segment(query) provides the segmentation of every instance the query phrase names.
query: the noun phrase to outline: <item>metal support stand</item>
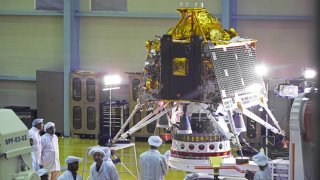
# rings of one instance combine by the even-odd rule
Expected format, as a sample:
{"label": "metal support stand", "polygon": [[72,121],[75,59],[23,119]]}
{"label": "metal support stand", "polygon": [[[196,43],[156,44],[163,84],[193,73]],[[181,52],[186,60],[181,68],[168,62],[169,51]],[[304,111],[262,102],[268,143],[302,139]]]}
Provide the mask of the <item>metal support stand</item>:
{"label": "metal support stand", "polygon": [[[266,137],[265,144],[265,155],[269,157],[268,154],[268,130],[266,127],[266,132],[265,133]],[[268,123],[268,114],[266,114],[266,123]]]}
{"label": "metal support stand", "polygon": [[240,153],[241,157],[243,157],[242,149],[238,135],[237,136],[236,131],[235,124],[233,118],[233,114],[231,110],[228,110],[228,113],[230,124],[231,129],[234,136],[236,140],[236,146],[238,146]]}
{"label": "metal support stand", "polygon": [[112,104],[111,97],[111,91],[112,91],[110,88],[109,99],[109,138],[108,142],[111,146],[112,142],[111,144],[112,136],[112,132],[111,134],[112,127],[111,129],[112,123],[111,124],[112,118],[112,113],[111,102]]}
{"label": "metal support stand", "polygon": [[112,95],[111,97],[112,93],[111,91],[113,90],[120,89],[120,87],[113,87],[111,84],[110,86],[103,89],[103,91],[110,91],[109,94],[109,134],[108,147],[111,146],[112,146],[112,131],[111,133],[112,127],[111,127],[112,125],[112,105],[111,107],[112,99],[111,101]]}
{"label": "metal support stand", "polygon": [[[143,127],[144,127],[149,124],[156,120],[166,113],[179,105],[179,103],[178,103],[174,105],[169,105],[169,103],[168,103],[164,105],[160,107],[159,107],[151,113],[141,120],[135,125],[132,127],[127,131],[123,134],[122,133],[121,138],[127,138],[127,137]],[[158,112],[164,108],[166,108],[166,109],[160,112]]]}
{"label": "metal support stand", "polygon": [[123,131],[128,124],[131,120],[135,114],[141,106],[139,102],[135,107],[135,108],[130,115],[126,121],[122,126],[121,128],[113,139],[112,142],[113,143],[115,143],[118,138],[123,132]]}
{"label": "metal support stand", "polygon": [[139,178],[139,174],[137,157],[135,143],[131,143],[129,144],[115,144],[115,146],[111,147],[110,146],[110,150],[112,150],[116,151],[121,149],[130,148],[128,147],[133,147],[134,153],[134,161],[136,162],[134,162],[136,173],[135,171],[136,176],[128,169],[122,161],[120,163],[126,170],[129,173],[138,180]]}

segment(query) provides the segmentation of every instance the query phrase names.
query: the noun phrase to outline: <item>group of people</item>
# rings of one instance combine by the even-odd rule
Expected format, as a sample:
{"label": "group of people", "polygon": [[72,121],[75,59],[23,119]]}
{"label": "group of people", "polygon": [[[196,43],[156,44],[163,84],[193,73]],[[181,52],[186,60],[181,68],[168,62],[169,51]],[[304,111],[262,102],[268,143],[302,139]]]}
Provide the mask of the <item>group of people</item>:
{"label": "group of people", "polygon": [[[35,119],[32,123],[32,128],[28,131],[32,152],[31,150],[32,166],[33,170],[41,177],[41,180],[82,180],[81,176],[77,172],[82,158],[74,156],[68,156],[65,160],[67,165],[67,169],[64,173],[60,175],[59,147],[58,143],[58,139],[55,133],[55,123],[49,122],[44,125],[43,119]],[[162,139],[158,136],[152,136],[147,140],[150,145],[150,150],[149,150],[140,155],[140,164],[141,169],[140,174],[142,180],[159,180],[163,179],[168,170],[168,166],[166,162],[166,158],[156,149],[162,144]],[[107,147],[97,146],[90,149],[89,154],[93,158],[94,162],[90,168],[90,180],[119,180],[119,176],[114,162],[111,158],[111,150]],[[40,135],[41,130],[44,130],[45,134],[41,136]]]}
{"label": "group of people", "polygon": [[[67,165],[67,169],[64,173],[60,175],[60,169],[59,152],[58,139],[55,134],[55,123],[49,122],[43,125],[43,119],[35,119],[32,123],[32,127],[29,131],[29,135],[32,151],[31,153],[33,170],[40,176],[42,180],[82,180],[81,176],[77,172],[82,158],[72,156],[68,156],[65,160]],[[150,147],[150,149],[140,155],[140,174],[141,180],[163,180],[168,170],[167,160],[168,159],[157,150],[162,144],[162,139],[158,136],[151,136],[148,140]],[[119,180],[119,176],[114,163],[111,158],[111,150],[107,147],[97,146],[90,149],[89,154],[93,158],[94,162],[90,168],[90,180]],[[268,167],[268,158],[261,152],[253,157],[254,162],[260,167],[260,171],[255,173],[254,179],[267,179],[272,176]],[[40,132],[43,128],[45,132],[44,136],[40,136]]]}
{"label": "group of people", "polygon": [[[32,149],[31,153],[32,163],[32,169],[42,176],[43,176],[43,179],[49,179],[56,180],[60,173],[59,148],[57,135],[56,137],[55,133],[55,124],[51,122],[47,122],[44,126],[43,119],[35,119],[32,123],[32,128],[28,131],[30,143]],[[40,136],[40,131],[45,130],[45,134],[42,136]]]}

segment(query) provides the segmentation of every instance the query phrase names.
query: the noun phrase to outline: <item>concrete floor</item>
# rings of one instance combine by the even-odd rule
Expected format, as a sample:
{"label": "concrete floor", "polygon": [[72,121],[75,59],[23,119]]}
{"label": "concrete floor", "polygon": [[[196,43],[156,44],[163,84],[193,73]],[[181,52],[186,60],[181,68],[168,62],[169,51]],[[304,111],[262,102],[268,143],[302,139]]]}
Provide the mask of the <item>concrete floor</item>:
{"label": "concrete floor", "polygon": [[[60,160],[62,168],[66,168],[65,159],[67,156],[71,155],[80,157],[85,158],[88,147],[97,146],[97,140],[89,139],[67,138],[59,137],[59,142]],[[118,150],[115,154],[125,163],[134,163],[134,158],[133,154],[134,154],[133,148],[124,148],[126,149]],[[164,179],[172,180],[170,179],[180,180],[184,178],[186,172],[174,170],[170,170]],[[119,173],[120,179],[127,180],[134,180],[135,178],[131,175],[119,164],[117,164],[116,167]],[[136,142],[137,158],[138,162],[140,154],[149,149],[149,146],[147,142]],[[89,168],[93,162],[92,158],[88,156],[88,159],[86,167],[84,170],[84,180],[88,179],[89,173]],[[171,144],[163,144],[158,150],[163,154],[171,148]],[[78,172],[81,175],[83,171],[84,163],[85,162],[81,162]],[[125,165],[131,170],[131,172],[135,172],[135,166],[129,164]]]}

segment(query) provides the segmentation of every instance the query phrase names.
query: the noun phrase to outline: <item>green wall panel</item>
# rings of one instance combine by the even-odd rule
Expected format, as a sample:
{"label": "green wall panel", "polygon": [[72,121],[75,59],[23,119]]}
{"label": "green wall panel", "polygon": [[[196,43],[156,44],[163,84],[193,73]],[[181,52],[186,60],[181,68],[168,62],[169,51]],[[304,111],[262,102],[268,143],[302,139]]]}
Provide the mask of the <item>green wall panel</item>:
{"label": "green wall panel", "polygon": [[141,72],[146,58],[145,41],[154,39],[156,35],[164,35],[168,29],[176,24],[178,20],[172,19],[155,19],[121,18],[93,17],[82,17],[80,21],[80,68],[86,70],[97,70],[111,72]]}
{"label": "green wall panel", "polygon": [[27,11],[34,10],[34,0],[0,0],[0,10],[9,11]]}
{"label": "green wall panel", "polygon": [[36,82],[20,81],[1,81],[0,79],[0,108],[4,107],[5,106],[13,106],[11,105],[18,106],[28,106],[32,108],[36,108],[37,106]]}
{"label": "green wall panel", "polygon": [[1,64],[0,69],[0,76],[36,77],[36,69],[63,69],[63,21],[62,17],[53,17],[49,16],[45,17],[35,16],[0,16],[0,60]]}
{"label": "green wall panel", "polygon": [[315,8],[314,4],[315,0],[262,0],[238,0],[237,3],[237,9],[238,15],[263,15],[284,16],[308,16],[312,15],[313,11]]}

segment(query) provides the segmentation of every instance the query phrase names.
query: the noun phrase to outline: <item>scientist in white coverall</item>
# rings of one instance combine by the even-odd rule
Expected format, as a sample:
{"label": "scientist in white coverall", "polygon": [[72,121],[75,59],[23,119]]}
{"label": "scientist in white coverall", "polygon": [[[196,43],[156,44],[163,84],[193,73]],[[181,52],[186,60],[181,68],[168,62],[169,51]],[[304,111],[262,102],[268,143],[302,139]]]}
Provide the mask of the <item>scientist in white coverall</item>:
{"label": "scientist in white coverall", "polygon": [[68,156],[65,160],[66,163],[68,167],[66,168],[68,168],[63,174],[59,176],[57,180],[82,180],[81,176],[77,173],[77,172],[79,168],[79,164],[82,160],[83,159],[75,156]]}
{"label": "scientist in white coverall", "polygon": [[140,155],[140,167],[141,171],[140,172],[141,180],[163,180],[168,170],[168,166],[165,158],[157,149],[162,143],[162,139],[158,136],[150,136],[148,140],[149,145],[151,146],[149,150],[145,152]]}
{"label": "scientist in white coverall", "polygon": [[100,147],[94,147],[89,151],[89,155],[92,156],[92,157],[95,162],[91,165],[90,170],[90,180],[119,180],[119,176],[115,166],[111,160],[103,160],[105,155],[105,154],[104,150]]}
{"label": "scientist in white coverall", "polygon": [[271,169],[268,164],[268,157],[266,156],[265,155],[263,151],[261,151],[252,157],[253,161],[259,166],[259,171],[256,172],[254,176],[254,180],[270,180],[272,179],[271,174]]}
{"label": "scientist in white coverall", "polygon": [[56,180],[60,173],[60,169],[59,152],[58,137],[54,134],[55,130],[55,124],[51,122],[49,122],[45,124],[44,129],[46,133],[41,137],[41,141],[42,153],[41,160],[43,168],[47,169],[48,171],[49,180]]}
{"label": "scientist in white coverall", "polygon": [[43,128],[43,119],[35,119],[32,123],[32,127],[28,132],[30,138],[32,138],[32,144],[31,148],[32,150],[31,154],[32,158],[32,162],[33,170],[36,171],[40,169],[41,161],[41,141],[40,132]]}
{"label": "scientist in white coverall", "polygon": [[104,152],[103,162],[104,161],[111,161],[112,163],[111,155],[111,151],[109,147],[101,147],[101,148]]}

